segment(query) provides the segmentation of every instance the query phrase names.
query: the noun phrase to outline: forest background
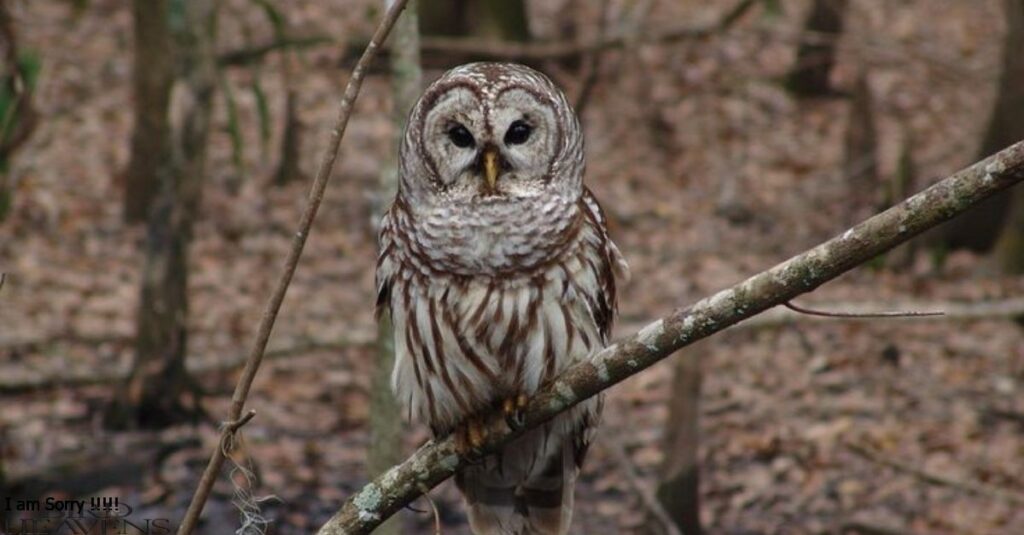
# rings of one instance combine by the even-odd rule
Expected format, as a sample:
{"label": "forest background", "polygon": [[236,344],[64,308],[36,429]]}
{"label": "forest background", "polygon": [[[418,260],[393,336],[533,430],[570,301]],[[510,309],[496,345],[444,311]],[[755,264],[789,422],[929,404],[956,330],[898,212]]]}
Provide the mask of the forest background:
{"label": "forest background", "polygon": [[[267,359],[248,402],[259,414],[245,426],[245,443],[231,458],[253,475],[220,478],[197,533],[230,533],[246,521],[272,520],[268,533],[309,533],[323,523],[378,468],[400,460],[427,436],[416,425],[397,430],[404,440],[379,440],[384,424],[398,422],[374,378],[382,355],[372,311],[375,216],[386,205],[403,102],[409,102],[408,32],[418,30],[423,81],[464,60],[497,59],[527,62],[551,74],[580,109],[587,142],[587,181],[603,203],[635,276],[621,291],[619,335],[807,248],[965,165],[1024,137],[1024,57],[1024,2],[1019,0],[775,1],[562,0],[555,2],[423,2],[418,25],[399,27],[362,89],[324,204],[276,324]],[[178,0],[6,0],[0,13],[5,66],[0,95],[0,376],[0,497],[119,496],[138,518],[181,518],[212,448],[234,384],[295,229],[345,80],[384,10],[374,0],[182,2]],[[574,533],[1005,533],[1024,530],[1024,341],[1021,337],[1024,200],[1011,189],[968,215],[883,256],[798,302],[826,310],[943,309],[945,318],[842,320],[780,314],[746,324],[692,348],[611,390],[602,431],[581,479]],[[446,534],[468,533],[458,496],[447,485],[432,493]],[[398,532],[433,532],[430,513],[400,513]],[[235,490],[278,497],[239,509]],[[383,456],[368,466],[367,450]]]}

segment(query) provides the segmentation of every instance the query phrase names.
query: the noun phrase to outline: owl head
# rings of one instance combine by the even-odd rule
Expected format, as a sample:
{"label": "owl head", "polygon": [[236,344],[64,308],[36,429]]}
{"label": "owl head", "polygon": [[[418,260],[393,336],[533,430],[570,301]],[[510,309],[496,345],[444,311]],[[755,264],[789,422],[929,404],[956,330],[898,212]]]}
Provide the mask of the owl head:
{"label": "owl head", "polygon": [[578,198],[582,189],[583,151],[579,123],[564,95],[547,76],[526,66],[506,63],[471,63],[449,70],[427,88],[411,112],[401,150],[401,190],[414,200],[427,203],[492,202],[548,194]]}

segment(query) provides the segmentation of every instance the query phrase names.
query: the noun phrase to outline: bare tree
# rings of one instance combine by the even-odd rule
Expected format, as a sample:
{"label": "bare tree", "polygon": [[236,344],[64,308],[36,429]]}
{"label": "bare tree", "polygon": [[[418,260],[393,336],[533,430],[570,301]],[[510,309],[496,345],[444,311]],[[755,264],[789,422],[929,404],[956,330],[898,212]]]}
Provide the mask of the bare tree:
{"label": "bare tree", "polygon": [[284,129],[281,141],[280,160],[273,179],[274,186],[282,186],[302,177],[302,172],[299,165],[301,142],[301,137],[303,126],[298,115],[297,92],[291,82],[286,82],[285,112]]}
{"label": "bare tree", "polygon": [[167,114],[174,77],[174,59],[169,17],[171,0],[133,0],[135,54],[134,59],[133,84],[135,124],[131,142],[130,159],[124,177],[123,215],[127,222],[135,223],[144,221],[161,188],[162,176],[168,173],[171,165],[170,130]]}
{"label": "bare tree", "polygon": [[[1024,197],[1017,202],[1020,193],[1008,192],[981,203],[963,216],[941,228],[938,236],[942,247],[949,249],[965,249],[977,252],[988,252],[996,246],[997,240],[1001,240],[999,256],[1005,266],[1016,273],[1024,269],[1024,246],[1020,245],[1024,232]],[[1021,52],[1024,48],[1024,0],[1004,0],[1006,27],[1003,50],[1002,67],[995,103],[979,149],[981,155],[1024,137],[1024,56]]]}
{"label": "bare tree", "polygon": [[846,206],[850,213],[849,222],[855,221],[881,208],[882,198],[878,172],[877,133],[873,113],[873,101],[866,74],[862,72],[858,76],[851,94],[849,111],[844,143],[844,166],[843,171],[846,182]]}
{"label": "bare tree", "polygon": [[[895,175],[889,183],[884,204],[889,205],[895,202],[899,199],[907,197],[916,187],[918,170],[913,155],[915,140],[912,129],[905,125],[898,163]],[[897,247],[887,255],[887,264],[892,267],[898,269],[908,268],[912,266],[918,250],[922,247],[923,240],[919,238],[908,242]]]}
{"label": "bare tree", "polygon": [[[988,130],[981,147],[981,153],[1010,139],[1019,139],[1024,136],[1024,56],[1021,52],[1024,48],[1024,0],[1005,0],[1007,27],[1004,50],[1003,69],[1000,81],[999,92]],[[1005,272],[1016,274],[1024,273],[1024,196],[1018,190],[1001,196],[1010,199],[1010,207],[1004,228],[995,247],[997,259]]]}
{"label": "bare tree", "polygon": [[437,0],[423,4],[420,15],[420,27],[423,35],[464,36],[470,35],[516,41],[526,41],[530,37],[525,0]]}
{"label": "bare tree", "polygon": [[[525,42],[530,39],[530,33],[525,0],[437,0],[423,3],[419,10],[420,30],[426,41],[433,37],[443,38],[462,37],[478,37],[490,41],[517,43]],[[474,52],[450,51],[429,51],[424,49],[423,66],[446,68],[454,65],[471,61],[479,61],[483,56]]]}
{"label": "bare tree", "polygon": [[[281,74],[285,88],[285,105],[284,128],[281,140],[280,157],[277,168],[274,174],[273,182],[274,186],[283,186],[293,181],[302,179],[303,175],[300,165],[300,154],[302,143],[303,124],[299,116],[297,81],[295,76],[297,57],[295,46],[286,46],[284,50],[281,66]],[[277,17],[271,17],[275,30],[275,43],[289,43],[292,39],[291,35],[293,31],[284,16],[281,14]]]}
{"label": "bare tree", "polygon": [[[196,415],[198,408],[198,390],[186,370],[188,298],[188,253],[192,237],[193,223],[197,214],[206,163],[207,142],[215,81],[212,47],[210,37],[213,33],[213,6],[207,1],[171,0],[182,4],[186,24],[175,36],[177,62],[171,63],[179,74],[174,85],[173,108],[164,112],[171,117],[168,141],[170,160],[154,170],[161,189],[147,220],[147,235],[140,300],[136,318],[135,358],[131,373],[108,412],[108,424],[114,427],[161,427]],[[191,394],[192,408],[185,407],[184,397]]]}
{"label": "bare tree", "polygon": [[699,431],[700,397],[702,378],[701,361],[694,353],[701,350],[703,344],[683,349],[677,357],[672,385],[672,396],[669,401],[669,413],[665,428],[664,461],[662,468],[662,477],[657,490],[657,497],[672,520],[683,534],[690,535],[699,535],[702,531],[700,519],[699,479]]}
{"label": "bare tree", "polygon": [[787,76],[786,83],[787,88],[798,97],[815,97],[828,96],[835,93],[830,82],[831,71],[835,63],[837,41],[843,30],[844,20],[849,0],[815,0],[804,24],[804,31],[823,38],[803,41],[798,48],[794,65]]}

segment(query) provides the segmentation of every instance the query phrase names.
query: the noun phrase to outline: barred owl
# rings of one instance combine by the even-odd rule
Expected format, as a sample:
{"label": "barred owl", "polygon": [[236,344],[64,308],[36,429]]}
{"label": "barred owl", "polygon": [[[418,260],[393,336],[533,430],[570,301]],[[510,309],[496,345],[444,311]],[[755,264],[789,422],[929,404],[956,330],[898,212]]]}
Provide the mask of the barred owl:
{"label": "barred owl", "polygon": [[[584,155],[579,121],[562,93],[546,76],[522,65],[494,63],[474,63],[455,68],[428,87],[411,112],[401,149],[398,195],[382,221],[377,269],[378,311],[389,310],[393,321],[396,359],[391,386],[411,418],[428,424],[436,436],[455,431],[458,444],[470,451],[482,444],[482,415],[501,409],[514,425],[530,395],[568,366],[607,344],[616,308],[616,279],[628,276],[627,265],[608,234],[603,213],[592,193],[583,185]],[[571,520],[575,480],[599,418],[602,400],[596,397],[537,427],[458,473],[455,480],[466,501],[471,529],[478,534],[564,534]]]}

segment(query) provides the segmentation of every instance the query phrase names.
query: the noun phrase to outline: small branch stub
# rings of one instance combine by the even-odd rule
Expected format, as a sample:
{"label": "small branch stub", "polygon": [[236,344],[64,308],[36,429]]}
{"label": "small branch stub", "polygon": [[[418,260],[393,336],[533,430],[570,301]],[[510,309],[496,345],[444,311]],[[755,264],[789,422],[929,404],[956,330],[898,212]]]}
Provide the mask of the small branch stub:
{"label": "small branch stub", "polygon": [[246,414],[239,419],[234,421],[228,422],[224,422],[224,427],[228,433],[235,433],[243,426],[255,417],[257,411],[250,409]]}
{"label": "small branch stub", "polygon": [[797,313],[820,317],[864,319],[883,318],[912,318],[941,316],[945,315],[945,311],[891,311],[869,312],[839,312],[825,311],[803,307],[797,305],[791,301],[786,301],[783,306]]}

